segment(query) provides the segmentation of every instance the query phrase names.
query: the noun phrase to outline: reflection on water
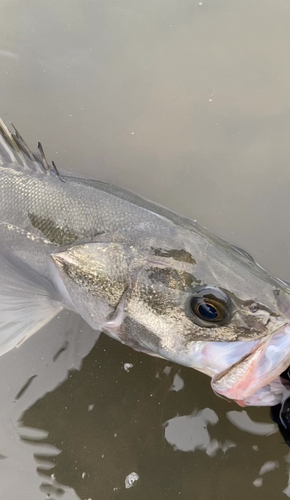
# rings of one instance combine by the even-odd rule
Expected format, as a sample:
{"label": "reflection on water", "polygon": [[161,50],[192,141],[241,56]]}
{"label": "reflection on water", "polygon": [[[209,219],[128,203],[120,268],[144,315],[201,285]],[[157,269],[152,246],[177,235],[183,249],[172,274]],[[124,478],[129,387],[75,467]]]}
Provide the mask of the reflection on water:
{"label": "reflection on water", "polygon": [[[38,431],[32,426],[23,433],[21,422],[21,415],[24,410],[34,404],[38,399],[49,391],[53,391],[68,375],[68,369],[79,369],[83,358],[92,348],[98,337],[98,333],[93,331],[73,314],[62,313],[36,336],[26,343],[19,349],[15,349],[1,359],[0,369],[1,379],[0,393],[1,403],[0,426],[0,451],[1,465],[0,469],[1,495],[9,500],[16,497],[20,488],[25,499],[38,499],[40,483],[36,468],[35,457],[52,457],[58,454],[61,449],[50,443],[44,445],[43,440],[50,433],[40,426]],[[64,488],[62,494],[68,500],[76,498],[75,493],[69,488]],[[55,489],[60,493],[59,487],[52,484],[51,491]],[[17,481],[10,480],[16,475]],[[26,447],[28,442],[33,446]],[[51,416],[51,410],[47,411]]]}
{"label": "reflection on water", "polygon": [[207,408],[200,412],[196,412],[190,416],[181,416],[175,417],[167,422],[165,425],[165,439],[172,445],[174,449],[184,451],[194,451],[197,449],[205,450],[207,454],[211,456],[214,455],[219,446],[219,445],[216,439],[211,440],[208,430],[208,424],[215,425],[218,421],[218,417],[214,411]]}
{"label": "reflection on water", "polygon": [[[211,392],[208,378],[189,369],[180,367],[161,360],[138,353],[102,335],[94,348],[84,360],[80,371],[74,369],[58,387],[35,400],[23,413],[16,427],[21,447],[34,463],[41,491],[61,497],[74,490],[80,500],[104,498],[125,498],[127,494],[128,476],[134,472],[139,477],[131,486],[137,499],[154,498],[176,498],[192,499],[193,484],[198,498],[229,498],[228,491],[235,491],[235,498],[244,498],[244,492],[253,489],[252,498],[264,498],[265,492],[278,498],[276,484],[277,480],[287,495],[288,474],[288,455],[284,456],[287,452],[265,408],[252,408],[247,411],[237,410],[235,405],[218,398]],[[28,402],[36,377],[19,400],[26,397]],[[172,390],[177,379],[182,379],[184,386],[180,391]],[[279,460],[275,457],[279,449]]]}
{"label": "reflection on water", "polygon": [[[13,121],[31,145],[42,139],[49,160],[53,158],[60,167],[121,185],[188,216],[253,254],[263,266],[289,281],[289,213],[290,157],[289,32],[290,6],[288,0],[255,2],[250,1],[138,0],[52,0],[48,3],[35,0],[2,0],[0,21],[1,115],[8,122]],[[290,454],[265,408],[242,409],[215,396],[211,391],[208,378],[191,370],[137,353],[103,336],[94,346],[98,335],[73,315],[62,315],[35,336],[0,359],[0,469],[1,499],[50,500],[127,499],[190,500],[241,499],[290,498]],[[130,489],[125,487],[129,480],[138,477]]]}
{"label": "reflection on water", "polygon": [[254,422],[245,410],[239,411],[234,410],[227,412],[227,417],[230,422],[234,424],[237,428],[253,434],[265,436],[272,434],[277,432],[277,426],[274,424],[268,423]]}

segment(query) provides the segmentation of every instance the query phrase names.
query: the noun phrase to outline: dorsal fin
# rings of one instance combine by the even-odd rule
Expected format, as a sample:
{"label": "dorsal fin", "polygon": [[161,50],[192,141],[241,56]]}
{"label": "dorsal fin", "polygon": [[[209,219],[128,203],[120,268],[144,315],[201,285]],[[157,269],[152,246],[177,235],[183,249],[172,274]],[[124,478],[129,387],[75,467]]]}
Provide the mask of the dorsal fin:
{"label": "dorsal fin", "polygon": [[[17,144],[19,148],[21,148],[32,161],[34,161],[34,159],[33,154],[28,146],[22,137],[19,133],[15,126],[14,126],[12,122],[11,124],[14,129],[15,133],[11,135]],[[9,129],[8,132],[10,132]]]}
{"label": "dorsal fin", "polygon": [[51,173],[60,176],[54,162],[53,161],[50,165],[47,160],[42,146],[40,142],[38,144],[38,149],[39,153],[33,153],[14,125],[12,124],[14,132],[10,131],[1,118],[0,119],[0,165],[5,166],[5,164],[13,164],[27,169],[27,168],[47,173]]}

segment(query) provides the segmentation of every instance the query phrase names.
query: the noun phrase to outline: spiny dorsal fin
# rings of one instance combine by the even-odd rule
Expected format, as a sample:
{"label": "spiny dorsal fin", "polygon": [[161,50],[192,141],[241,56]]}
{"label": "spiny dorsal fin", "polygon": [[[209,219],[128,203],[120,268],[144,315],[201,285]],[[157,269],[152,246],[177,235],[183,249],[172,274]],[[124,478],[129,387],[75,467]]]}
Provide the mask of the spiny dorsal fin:
{"label": "spiny dorsal fin", "polygon": [[22,148],[30,159],[33,161],[34,161],[33,153],[31,151],[27,144],[22,137],[12,122],[11,124],[14,129],[15,133],[16,134],[11,134],[15,141],[17,142],[18,146]]}
{"label": "spiny dorsal fin", "polygon": [[44,165],[46,170],[49,171],[50,169],[50,167],[46,159],[44,151],[41,143],[39,141],[38,144],[38,149],[40,153],[43,165]]}
{"label": "spiny dorsal fin", "polygon": [[39,167],[43,173],[52,173],[60,177],[57,169],[55,163],[49,164],[47,160],[42,146],[40,142],[38,144],[38,148],[39,154],[33,153],[14,125],[12,124],[14,130],[14,134],[10,131],[1,118],[0,119],[0,164],[4,166],[7,163],[11,165],[11,163],[18,166],[23,166],[23,168],[27,168],[39,171]]}

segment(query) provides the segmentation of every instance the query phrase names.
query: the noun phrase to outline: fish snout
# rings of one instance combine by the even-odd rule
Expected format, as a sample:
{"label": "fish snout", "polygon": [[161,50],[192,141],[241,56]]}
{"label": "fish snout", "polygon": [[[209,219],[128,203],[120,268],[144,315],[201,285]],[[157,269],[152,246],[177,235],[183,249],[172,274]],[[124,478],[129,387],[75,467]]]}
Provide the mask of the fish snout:
{"label": "fish snout", "polygon": [[288,324],[279,328],[271,335],[257,344],[251,352],[224,372],[219,374],[212,381],[212,389],[216,392],[231,399],[242,401],[248,398],[265,386],[269,384],[281,374],[290,364],[290,325]]}
{"label": "fish snout", "polygon": [[244,330],[245,334],[252,334],[249,336],[259,338],[266,337],[275,333],[278,329],[283,327],[288,322],[284,317],[280,316],[275,313],[271,313],[269,310],[260,308],[255,309],[254,306],[244,309],[238,310],[234,313],[233,317],[237,327],[242,330]]}

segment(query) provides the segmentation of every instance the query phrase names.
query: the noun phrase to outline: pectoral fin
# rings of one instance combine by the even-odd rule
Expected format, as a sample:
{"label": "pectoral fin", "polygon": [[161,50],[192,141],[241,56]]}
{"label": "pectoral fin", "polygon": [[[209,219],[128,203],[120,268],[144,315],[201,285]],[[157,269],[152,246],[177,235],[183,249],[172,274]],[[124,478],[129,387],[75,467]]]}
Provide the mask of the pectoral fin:
{"label": "pectoral fin", "polygon": [[62,305],[58,300],[57,294],[52,284],[47,280],[34,271],[2,246],[0,246],[0,356],[12,349],[13,347],[21,345],[26,339],[36,332],[46,324],[62,309]]}

